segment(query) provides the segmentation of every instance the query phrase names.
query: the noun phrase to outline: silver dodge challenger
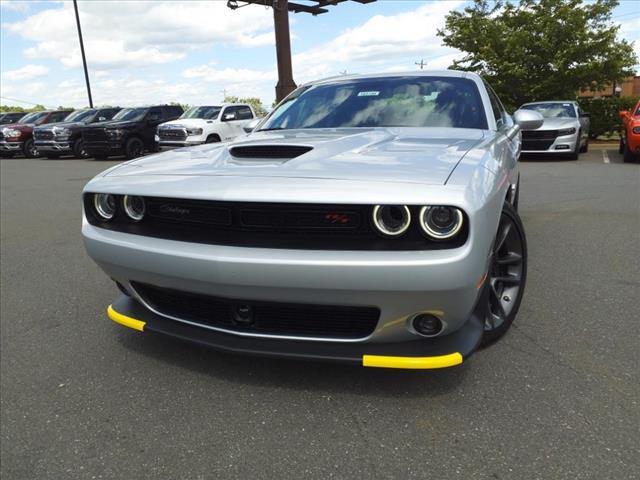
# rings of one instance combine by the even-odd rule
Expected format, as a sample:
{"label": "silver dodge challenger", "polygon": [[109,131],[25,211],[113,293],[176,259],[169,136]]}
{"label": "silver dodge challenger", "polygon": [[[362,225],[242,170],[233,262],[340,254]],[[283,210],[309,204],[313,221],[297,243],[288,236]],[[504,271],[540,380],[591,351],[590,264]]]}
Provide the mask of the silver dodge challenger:
{"label": "silver dodge challenger", "polygon": [[309,83],[296,89],[247,135],[232,142],[179,149],[116,165],[92,179],[84,188],[82,233],[88,255],[114,280],[122,294],[106,309],[111,320],[142,332],[163,334],[231,352],[259,355],[344,362],[369,367],[432,369],[459,365],[479,347],[502,336],[513,322],[523,295],[527,269],[527,250],[524,231],[518,214],[520,130],[540,127],[542,115],[523,109],[509,116],[491,88],[476,74],[448,71],[338,77]]}

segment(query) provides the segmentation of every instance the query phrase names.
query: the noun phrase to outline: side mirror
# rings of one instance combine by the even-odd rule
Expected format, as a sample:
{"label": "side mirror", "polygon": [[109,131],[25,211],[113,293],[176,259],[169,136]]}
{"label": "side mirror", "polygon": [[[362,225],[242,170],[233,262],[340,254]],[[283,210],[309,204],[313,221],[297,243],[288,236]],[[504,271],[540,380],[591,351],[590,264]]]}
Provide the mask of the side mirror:
{"label": "side mirror", "polygon": [[542,126],[544,121],[544,117],[538,112],[531,110],[525,110],[521,109],[516,111],[513,115],[513,119],[515,123],[519,126],[521,130],[533,130],[537,129]]}
{"label": "side mirror", "polygon": [[234,113],[227,113],[229,114],[224,114],[223,119],[223,121],[231,121],[236,119],[236,114]]}
{"label": "side mirror", "polygon": [[244,132],[249,133],[250,133],[255,129],[262,119],[258,118],[255,118],[249,122],[244,125],[243,128]]}
{"label": "side mirror", "polygon": [[579,116],[582,118],[590,118],[590,113],[584,112]]}
{"label": "side mirror", "polygon": [[107,119],[106,117],[100,116],[102,117],[98,117],[98,121],[101,122],[106,121]]}

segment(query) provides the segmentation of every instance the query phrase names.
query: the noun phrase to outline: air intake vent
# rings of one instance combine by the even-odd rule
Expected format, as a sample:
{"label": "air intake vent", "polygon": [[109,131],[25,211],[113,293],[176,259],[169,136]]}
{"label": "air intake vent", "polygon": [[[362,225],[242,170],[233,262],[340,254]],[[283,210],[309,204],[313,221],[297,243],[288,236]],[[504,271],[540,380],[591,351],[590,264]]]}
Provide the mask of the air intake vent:
{"label": "air intake vent", "polygon": [[313,148],[309,146],[295,145],[254,145],[250,146],[241,146],[233,147],[229,150],[232,156],[238,158],[257,158],[280,159],[291,159],[297,157],[306,153]]}

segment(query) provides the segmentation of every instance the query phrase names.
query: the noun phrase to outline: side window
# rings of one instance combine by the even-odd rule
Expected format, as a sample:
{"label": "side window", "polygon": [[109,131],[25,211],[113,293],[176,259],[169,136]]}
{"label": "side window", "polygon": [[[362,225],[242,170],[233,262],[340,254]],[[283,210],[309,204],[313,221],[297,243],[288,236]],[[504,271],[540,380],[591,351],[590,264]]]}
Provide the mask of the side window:
{"label": "side window", "polygon": [[178,118],[181,114],[180,107],[176,106],[167,106],[162,109],[163,111],[163,120],[172,120]]}
{"label": "side window", "polygon": [[238,116],[238,111],[239,107],[233,106],[232,106],[225,108],[225,109],[222,116],[222,121],[234,121],[239,119]]}
{"label": "side window", "polygon": [[72,112],[53,112],[49,120],[49,123],[59,122],[63,120]]}
{"label": "side window", "polygon": [[97,116],[99,118],[103,118],[106,120],[98,120],[100,121],[104,121],[111,120],[118,110],[116,109],[107,109],[100,111]]}
{"label": "side window", "polygon": [[487,90],[489,96],[492,109],[496,122],[497,128],[501,128],[504,125],[509,123],[507,119],[509,117],[504,107],[497,96],[494,91],[489,84],[485,82],[485,86]]}
{"label": "side window", "polygon": [[161,121],[164,117],[163,118],[163,113],[161,108],[151,108],[148,113],[146,117],[147,120],[152,121]]}
{"label": "side window", "polygon": [[241,120],[253,119],[253,114],[249,106],[241,106],[239,107],[238,108],[238,119]]}

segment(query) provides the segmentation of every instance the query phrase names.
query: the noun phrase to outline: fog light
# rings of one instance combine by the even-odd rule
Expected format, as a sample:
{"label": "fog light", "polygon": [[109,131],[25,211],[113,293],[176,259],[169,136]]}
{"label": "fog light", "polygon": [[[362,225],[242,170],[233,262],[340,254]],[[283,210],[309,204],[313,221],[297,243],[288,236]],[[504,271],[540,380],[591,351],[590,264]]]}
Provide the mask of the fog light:
{"label": "fog light", "polygon": [[555,149],[560,150],[568,150],[570,148],[569,145],[556,145]]}
{"label": "fog light", "polygon": [[430,337],[438,335],[443,329],[443,324],[441,320],[437,317],[433,315],[427,314],[418,314],[413,318],[412,323],[413,329],[419,334],[423,336]]}
{"label": "fog light", "polygon": [[140,221],[144,217],[145,211],[145,203],[143,198],[138,196],[132,196],[126,195],[123,200],[124,208],[126,213],[132,220],[136,221]]}

